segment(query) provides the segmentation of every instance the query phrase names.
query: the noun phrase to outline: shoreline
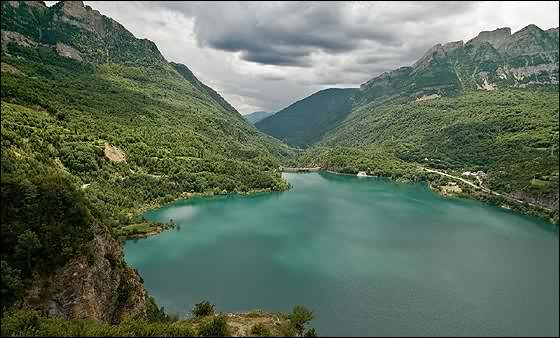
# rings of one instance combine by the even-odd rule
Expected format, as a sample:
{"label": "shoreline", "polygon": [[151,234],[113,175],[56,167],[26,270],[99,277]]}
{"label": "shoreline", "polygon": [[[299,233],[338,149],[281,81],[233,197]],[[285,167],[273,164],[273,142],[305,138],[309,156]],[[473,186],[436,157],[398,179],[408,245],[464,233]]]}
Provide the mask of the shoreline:
{"label": "shoreline", "polygon": [[[516,214],[535,217],[545,220],[550,225],[554,227],[557,232],[559,229],[559,223],[555,222],[549,215],[550,212],[554,210],[536,205],[531,203],[518,200],[509,199],[500,195],[495,195],[484,190],[478,191],[472,191],[466,185],[462,185],[468,188],[460,193],[452,194],[441,192],[438,186],[433,186],[431,181],[429,179],[411,180],[406,179],[404,180],[396,179],[390,176],[377,176],[369,175],[366,177],[377,178],[383,178],[400,183],[404,183],[423,182],[427,184],[429,189],[433,192],[444,198],[452,198],[457,197],[477,201],[495,206],[501,209],[504,209]],[[333,170],[324,169],[320,171],[338,175],[359,177],[355,174],[339,172]],[[505,199],[509,201],[507,202],[500,200]]]}
{"label": "shoreline", "polygon": [[[293,172],[295,171],[281,171],[287,173],[294,174],[317,173],[324,172],[335,175],[384,179],[406,184],[424,182],[431,191],[444,198],[455,198],[455,197],[478,201],[484,203],[521,215],[537,217],[543,219],[558,231],[558,225],[548,214],[550,210],[525,202],[515,201],[508,201],[509,203],[501,200],[498,196],[494,196],[483,190],[481,191],[472,190],[464,184],[462,186],[466,188],[459,193],[445,193],[441,191],[440,186],[435,185],[428,179],[423,179],[415,180],[395,178],[388,176],[371,175],[363,176],[326,169],[321,168],[320,170]],[[169,201],[155,202],[144,205],[135,211],[139,214],[143,214],[150,210],[157,209],[169,204],[175,203],[182,200],[189,200],[195,198],[203,198],[223,196],[251,196],[263,193],[282,192],[291,190],[292,186],[288,182],[288,188],[285,190],[277,191],[269,189],[258,189],[245,192],[237,192],[217,193],[212,191],[208,192],[193,192],[183,193]],[[134,240],[147,238],[176,227],[168,224],[158,223],[147,221],[145,223],[154,224],[141,232],[135,232],[125,233],[116,237],[123,241]],[[128,227],[140,224],[140,223],[128,225]]]}
{"label": "shoreline", "polygon": [[[197,198],[203,198],[225,196],[251,196],[263,193],[284,192],[292,188],[290,184],[287,189],[278,191],[269,189],[256,189],[245,192],[237,192],[217,193],[212,191],[208,192],[183,192],[177,197],[169,201],[155,202],[146,204],[136,209],[135,212],[141,215],[151,210],[158,209],[167,205],[175,203],[179,201]],[[164,231],[175,228],[175,225],[172,226],[168,224],[154,222],[146,220],[144,223],[134,223],[121,228],[118,230],[139,224],[148,223],[153,225],[151,227],[147,228],[145,232],[133,232],[117,235],[116,237],[122,241],[135,240],[146,238],[156,235],[158,235]]]}

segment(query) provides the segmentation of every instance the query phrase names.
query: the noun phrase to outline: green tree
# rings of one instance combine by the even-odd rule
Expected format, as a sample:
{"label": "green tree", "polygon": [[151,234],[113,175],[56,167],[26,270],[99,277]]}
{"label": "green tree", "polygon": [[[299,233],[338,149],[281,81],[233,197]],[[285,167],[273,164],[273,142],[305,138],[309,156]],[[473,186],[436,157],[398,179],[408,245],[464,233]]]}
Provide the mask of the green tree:
{"label": "green tree", "polygon": [[20,275],[22,273],[17,269],[11,268],[7,261],[3,260],[1,262],[1,294],[2,308],[11,304],[18,298],[22,290],[23,286]]}
{"label": "green tree", "polygon": [[34,255],[41,247],[41,243],[37,235],[32,231],[28,229],[20,235],[18,236],[16,248],[16,254],[20,257],[24,257],[27,264],[28,271],[32,271],[32,260]]}
{"label": "green tree", "polygon": [[193,316],[198,318],[199,317],[210,316],[214,314],[215,305],[208,302],[208,301],[205,301],[198,303],[193,307],[192,312]]}
{"label": "green tree", "polygon": [[288,317],[291,324],[295,329],[298,334],[298,336],[302,337],[304,336],[305,328],[306,324],[314,318],[313,312],[300,305],[296,305]]}
{"label": "green tree", "polygon": [[307,337],[317,337],[317,334],[314,328],[310,328],[310,329],[306,331],[304,336]]}

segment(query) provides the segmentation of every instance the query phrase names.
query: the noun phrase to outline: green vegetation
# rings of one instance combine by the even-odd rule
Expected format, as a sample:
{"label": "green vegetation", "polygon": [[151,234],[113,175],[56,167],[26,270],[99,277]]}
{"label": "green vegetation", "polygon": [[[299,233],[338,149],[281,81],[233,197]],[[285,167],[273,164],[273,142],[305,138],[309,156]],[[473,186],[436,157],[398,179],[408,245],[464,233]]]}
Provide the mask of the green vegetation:
{"label": "green vegetation", "polygon": [[21,336],[194,336],[198,334],[195,328],[195,323],[187,321],[148,321],[144,318],[132,317],[127,318],[117,325],[104,324],[88,320],[65,320],[53,318],[48,318],[37,311],[25,310],[12,311],[4,312],[2,319],[2,336],[12,336],[16,335]]}
{"label": "green vegetation", "polygon": [[192,312],[193,316],[198,318],[199,317],[210,316],[214,315],[214,308],[215,306],[207,301],[203,301],[203,302],[198,303],[193,307]]}
{"label": "green vegetation", "polygon": [[306,325],[315,317],[311,311],[300,305],[296,305],[288,317],[291,324],[294,328],[296,332],[300,337],[307,336],[310,334],[314,334],[315,330],[313,329],[306,331]]}
{"label": "green vegetation", "polygon": [[253,125],[258,122],[265,119],[266,118],[275,114],[274,112],[270,112],[258,111],[259,112],[255,112],[245,115],[244,114],[244,118]]}
{"label": "green vegetation", "polygon": [[207,337],[223,337],[231,335],[229,330],[226,317],[223,315],[219,315],[219,316],[208,319],[200,325],[198,332],[200,336]]}
{"label": "green vegetation", "polygon": [[509,193],[522,193],[540,200],[551,207],[558,193],[558,134],[559,108],[558,91],[505,89],[494,92],[470,92],[457,97],[379,106],[367,106],[353,112],[346,121],[324,137],[320,144],[327,146],[343,145],[353,147],[369,144],[380,145],[391,150],[401,160],[411,163],[420,163],[429,167],[454,170],[460,175],[461,171],[483,171],[488,174],[483,180],[485,185],[492,190]]}
{"label": "green vegetation", "polygon": [[269,329],[264,324],[260,323],[258,323],[253,326],[250,333],[255,335],[257,336],[261,336],[266,337],[271,336],[271,333]]}
{"label": "green vegetation", "polygon": [[[315,329],[306,327],[313,318],[313,313],[301,306],[296,306],[290,314],[275,314],[261,313],[250,315],[237,314],[233,316],[219,315],[202,316],[184,320],[170,317],[164,314],[163,308],[159,310],[151,298],[148,317],[136,316],[129,316],[117,324],[104,324],[89,320],[65,320],[57,318],[49,318],[42,312],[31,310],[19,310],[11,309],[2,313],[1,336],[148,336],[229,336],[233,334],[243,335],[243,333],[261,336],[293,336],[297,334],[300,336],[313,337],[317,336]],[[239,327],[247,327],[247,331],[237,331]]]}
{"label": "green vegetation", "polygon": [[290,145],[300,147],[305,147],[319,140],[322,135],[342,121],[350,112],[352,108],[352,96],[358,89],[344,89],[334,88],[320,91],[312,95],[294,103],[288,107],[269,117],[254,124],[258,129],[283,141]]}
{"label": "green vegetation", "polygon": [[350,174],[356,174],[360,171],[366,171],[368,175],[389,177],[394,179],[405,180],[417,180],[423,178],[423,173],[414,165],[399,159],[390,148],[379,145],[368,145],[370,146],[352,147],[335,146],[333,147],[317,147],[311,148],[297,157],[294,162],[310,167],[319,167],[336,172]]}

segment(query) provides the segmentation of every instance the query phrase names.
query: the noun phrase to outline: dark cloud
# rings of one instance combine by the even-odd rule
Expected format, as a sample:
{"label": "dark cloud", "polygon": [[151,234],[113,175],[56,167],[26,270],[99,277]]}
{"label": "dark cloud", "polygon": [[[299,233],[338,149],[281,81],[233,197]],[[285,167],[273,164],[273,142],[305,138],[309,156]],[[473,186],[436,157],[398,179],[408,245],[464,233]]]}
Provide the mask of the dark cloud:
{"label": "dark cloud", "polygon": [[419,4],[414,2],[357,4],[348,2],[231,2],[224,3],[175,2],[163,2],[159,5],[181,12],[194,18],[194,29],[197,41],[202,46],[232,52],[240,52],[243,60],[270,65],[310,67],[308,56],[319,51],[331,54],[347,53],[361,48],[368,42],[373,42],[389,47],[402,46],[407,35],[402,33],[407,27],[398,27],[404,23],[416,23],[439,16],[454,15],[473,6],[472,2],[445,3],[427,2]]}
{"label": "dark cloud", "polygon": [[261,77],[263,80],[272,81],[280,81],[285,80],[287,79],[283,76],[275,75],[264,75]]}

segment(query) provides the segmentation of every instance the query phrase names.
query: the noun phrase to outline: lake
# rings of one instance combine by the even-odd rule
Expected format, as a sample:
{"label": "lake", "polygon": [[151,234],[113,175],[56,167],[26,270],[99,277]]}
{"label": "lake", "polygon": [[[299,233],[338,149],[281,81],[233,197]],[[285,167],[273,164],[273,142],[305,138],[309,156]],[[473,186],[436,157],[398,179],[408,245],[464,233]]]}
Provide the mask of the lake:
{"label": "lake", "polygon": [[183,200],[146,213],[146,219],[165,222],[172,218],[180,227],[153,237],[125,242],[125,258],[128,263],[139,270],[148,291],[169,312],[185,315],[195,303],[205,300],[215,304],[218,311],[232,312],[259,309],[270,311],[289,311],[295,304],[302,304],[314,311],[316,318],[311,322],[320,335],[431,335],[518,335],[559,335],[559,248],[558,233],[547,229],[545,221],[517,214],[476,201],[443,198],[433,193],[423,184],[402,184],[382,179],[345,176],[322,173],[283,174],[294,187],[287,192],[240,196],[228,196]]}

